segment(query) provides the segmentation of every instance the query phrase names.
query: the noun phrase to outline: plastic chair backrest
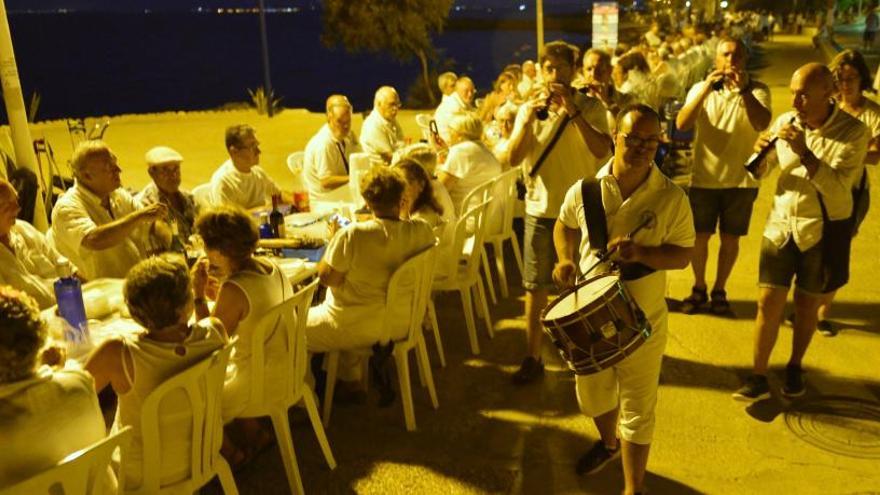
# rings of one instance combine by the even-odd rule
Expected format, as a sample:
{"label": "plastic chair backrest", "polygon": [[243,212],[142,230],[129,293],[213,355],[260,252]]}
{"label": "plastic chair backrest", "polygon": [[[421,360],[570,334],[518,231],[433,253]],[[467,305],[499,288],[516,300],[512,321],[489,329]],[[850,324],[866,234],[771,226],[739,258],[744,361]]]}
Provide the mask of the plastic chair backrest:
{"label": "plastic chair backrest", "polygon": [[386,294],[386,320],[384,325],[387,339],[391,336],[392,325],[399,322],[391,321],[391,315],[398,316],[401,302],[408,298],[410,303],[407,313],[407,332],[406,341],[411,342],[421,330],[433,279],[437,247],[435,243],[412,256],[408,259],[395,270],[389,282]]}
{"label": "plastic chair backrest", "polygon": [[[485,236],[485,221],[490,201],[486,200],[464,213],[458,220],[455,226],[453,246],[451,252],[456,256],[450,256],[442,262],[448,263],[446,269],[440,272],[452,275],[458,274],[459,261],[464,260],[466,267],[467,276],[475,276],[480,266],[481,247]],[[471,242],[469,251],[465,252],[465,246]]]}
{"label": "plastic chair backrest", "polygon": [[286,163],[288,168],[292,174],[296,176],[301,174],[303,168],[305,152],[303,151],[297,151],[288,155]]}
{"label": "plastic chair backrest", "polygon": [[[286,368],[279,376],[283,376],[288,383],[280,384],[272,384],[271,390],[267,390],[263,373],[253,372],[250,388],[251,403],[258,405],[270,402],[284,401],[289,404],[291,400],[301,392],[300,388],[305,379],[308,364],[305,334],[308,312],[313,296],[319,282],[317,278],[305,287],[296,292],[290,297],[269,310],[257,323],[252,335],[253,342],[250,366],[252,370],[265,370],[265,345],[259,344],[265,342],[267,333],[274,329],[284,332],[285,336],[287,355],[281,360]],[[272,397],[266,397],[267,391]]]}
{"label": "plastic chair backrest", "polygon": [[[221,401],[226,368],[234,340],[204,359],[165,381],[149,394],[144,401],[141,414],[141,424],[143,463],[143,478],[141,486],[135,490],[126,490],[126,493],[158,494],[161,488],[161,460],[162,452],[159,411],[163,400],[173,391],[182,390],[187,396],[191,409],[191,422],[192,426],[190,476],[189,481],[192,486],[201,487],[216,475],[215,463],[220,456],[222,437]],[[123,449],[122,461],[124,466],[126,460],[125,449]],[[124,487],[124,477],[120,476],[120,487]]]}
{"label": "plastic chair backrest", "polygon": [[498,178],[496,177],[485,182],[475,187],[465,196],[460,205],[455,205],[459,208],[459,212],[464,212],[477,205],[492,198],[493,188]]}
{"label": "plastic chair backrest", "polygon": [[430,122],[434,117],[430,114],[424,113],[420,113],[416,115],[415,119],[418,126],[423,129],[429,129]]}
{"label": "plastic chair backrest", "polygon": [[499,202],[500,228],[499,232],[488,232],[486,237],[496,237],[507,238],[512,235],[515,210],[517,193],[516,186],[517,179],[520,177],[521,171],[519,167],[514,167],[497,177],[493,195],[496,198],[493,200]]}
{"label": "plastic chair backrest", "polygon": [[117,432],[85,448],[70,454],[54,466],[21,482],[1,490],[0,495],[47,495],[61,493],[68,495],[86,495],[102,492],[96,488],[102,485],[105,476],[109,476],[108,470],[113,452],[119,447],[127,443],[131,434],[131,427],[125,427]]}
{"label": "plastic chair backrest", "polygon": [[193,195],[196,205],[201,209],[206,209],[213,206],[212,187],[210,183],[204,183],[193,188],[191,192]]}

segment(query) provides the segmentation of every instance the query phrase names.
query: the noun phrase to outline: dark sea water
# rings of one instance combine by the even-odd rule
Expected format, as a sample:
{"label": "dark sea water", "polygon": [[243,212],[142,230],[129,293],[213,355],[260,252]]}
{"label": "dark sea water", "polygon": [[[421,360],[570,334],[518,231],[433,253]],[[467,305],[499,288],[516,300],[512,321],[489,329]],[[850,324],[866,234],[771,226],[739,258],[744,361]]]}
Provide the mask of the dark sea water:
{"label": "dark sea water", "polygon": [[[42,97],[36,120],[178,110],[216,109],[226,103],[249,100],[247,89],[263,85],[258,16],[184,13],[132,14],[79,13],[62,15],[11,14],[9,18],[25,100],[36,90]],[[276,95],[283,96],[283,106],[321,109],[327,95],[338,92],[348,95],[358,111],[370,109],[375,88],[390,83],[404,93],[420,74],[417,60],[402,64],[387,56],[368,54],[348,54],[342,48],[328,49],[320,42],[321,22],[317,12],[278,14],[269,14],[268,25],[272,80]],[[505,64],[535,57],[535,35],[533,30],[466,29],[445,31],[434,40],[442,55],[453,60],[452,70],[471,75],[480,90],[485,91]],[[545,40],[563,39],[582,46],[589,40],[586,33],[546,31]]]}

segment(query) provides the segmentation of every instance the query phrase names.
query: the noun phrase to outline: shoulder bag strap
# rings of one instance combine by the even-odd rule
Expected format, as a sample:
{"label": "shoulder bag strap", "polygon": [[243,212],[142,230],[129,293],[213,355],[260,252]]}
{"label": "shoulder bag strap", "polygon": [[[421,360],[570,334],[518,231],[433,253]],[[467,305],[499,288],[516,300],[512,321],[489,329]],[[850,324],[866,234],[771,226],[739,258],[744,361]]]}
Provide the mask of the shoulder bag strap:
{"label": "shoulder bag strap", "polygon": [[568,124],[572,119],[569,115],[565,115],[562,122],[549,142],[542,152],[538,159],[528,172],[529,177],[534,178],[540,168],[544,163],[547,157],[565,130]]}
{"label": "shoulder bag strap", "polygon": [[581,182],[581,190],[584,215],[588,231],[589,244],[592,249],[596,249],[604,253],[607,249],[608,237],[606,214],[602,201],[601,188],[599,181],[594,178],[584,178]]}

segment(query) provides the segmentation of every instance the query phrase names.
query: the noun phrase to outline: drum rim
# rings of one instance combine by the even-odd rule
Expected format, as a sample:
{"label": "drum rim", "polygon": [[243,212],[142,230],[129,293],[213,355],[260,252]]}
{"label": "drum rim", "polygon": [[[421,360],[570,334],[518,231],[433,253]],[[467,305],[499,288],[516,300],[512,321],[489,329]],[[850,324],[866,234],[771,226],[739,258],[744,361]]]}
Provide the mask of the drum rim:
{"label": "drum rim", "polygon": [[[625,287],[619,274],[613,272],[609,272],[591,277],[571,287],[566,289],[545,307],[541,314],[541,323],[546,327],[550,324],[560,326],[578,320],[584,316],[584,311],[587,311],[587,315],[592,314],[594,308],[590,308],[598,299],[573,313],[557,318],[548,318],[547,314],[555,307],[566,297],[583,287],[601,278],[610,277],[617,278],[611,287],[616,287],[618,293]],[[625,294],[626,300],[630,299],[628,294]]]}

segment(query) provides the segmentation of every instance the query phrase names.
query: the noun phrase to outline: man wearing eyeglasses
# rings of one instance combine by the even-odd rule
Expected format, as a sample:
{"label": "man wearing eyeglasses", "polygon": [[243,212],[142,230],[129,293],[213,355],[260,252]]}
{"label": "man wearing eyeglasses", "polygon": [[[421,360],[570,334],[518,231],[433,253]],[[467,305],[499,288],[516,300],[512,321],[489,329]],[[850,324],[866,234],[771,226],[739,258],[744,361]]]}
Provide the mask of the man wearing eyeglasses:
{"label": "man wearing eyeglasses", "polygon": [[[576,392],[581,412],[593,419],[601,439],[577,461],[576,472],[583,475],[595,473],[622,455],[626,494],[643,493],[646,467],[655,423],[655,409],[661,362],[667,337],[667,311],[665,302],[666,270],[684,269],[691,259],[695,235],[691,211],[686,195],[653,164],[653,157],[661,139],[659,115],[649,106],[636,104],[625,107],[618,116],[614,156],[596,175],[607,222],[608,251],[614,253],[611,260],[623,263],[640,263],[648,269],[620,273],[623,283],[649,321],[652,331],[650,337],[634,352],[613,366],[592,374],[576,376]],[[578,278],[598,261],[597,253],[603,247],[591,245],[580,180],[568,189],[554,228],[554,246],[559,260],[554,269],[553,278],[561,287],[572,287]],[[655,218],[651,224],[629,237],[646,215]],[[603,263],[591,275],[607,272],[611,267]]]}
{"label": "man wearing eyeglasses", "polygon": [[181,181],[181,164],[184,158],[175,150],[166,146],[157,146],[150,149],[145,155],[145,159],[148,169],[148,173],[152,180],[141,192],[136,195],[135,199],[146,205],[161,203],[167,207],[168,215],[167,219],[173,233],[171,250],[183,253],[184,245],[192,233],[197,210],[193,195],[180,189]]}
{"label": "man wearing eyeglasses", "polygon": [[349,161],[352,154],[361,151],[357,138],[351,127],[353,108],[347,97],[337,94],[329,96],[325,104],[327,121],[309,141],[305,150],[303,172],[308,188],[311,201],[351,201],[351,194],[348,187],[350,167]]}
{"label": "man wearing eyeglasses", "polygon": [[377,90],[374,99],[374,108],[362,124],[360,138],[360,145],[363,151],[389,164],[395,151],[404,145],[404,137],[402,129],[397,120],[397,115],[401,105],[399,95],[393,87],[383,86]]}
{"label": "man wearing eyeglasses", "polygon": [[[512,377],[514,384],[521,385],[532,382],[543,375],[541,313],[547,303],[549,292],[555,288],[552,278],[553,265],[555,261],[552,237],[553,226],[566,191],[582,177],[595,175],[601,163],[610,153],[611,145],[605,107],[599,99],[578,93],[570,86],[575,73],[577,49],[561,40],[546,44],[540,58],[544,87],[533,91],[533,98],[522,105],[518,112],[510,140],[510,164],[522,166],[526,188],[525,205],[524,265],[523,284],[526,291],[525,303],[527,338],[527,353],[519,369]],[[540,112],[545,119],[537,118]]]}
{"label": "man wearing eyeglasses", "polygon": [[[693,314],[709,306],[712,313],[722,315],[731,312],[726,292],[726,284],[738,255],[740,238],[747,234],[754,201],[757,197],[759,182],[748,174],[744,166],[752,152],[752,146],[759,133],[769,125],[771,117],[769,88],[762,83],[750,78],[746,70],[747,56],[745,47],[738,39],[724,38],[717,43],[715,58],[715,69],[702,81],[693,86],[676,120],[677,128],[684,130],[695,129],[692,181],[689,193],[697,234],[693,264],[694,282],[691,294],[684,299],[681,309],[682,313]],[[709,294],[706,275],[709,239],[719,231],[720,243],[716,274],[712,290]]]}
{"label": "man wearing eyeglasses", "polygon": [[[259,165],[260,150],[254,127],[244,124],[229,126],[225,133],[225,144],[230,158],[220,166],[211,178],[211,188],[212,203],[216,205],[233,204],[249,210],[265,208],[271,201],[272,195],[282,193],[278,185]],[[284,196],[289,198],[293,195],[288,193]]]}

